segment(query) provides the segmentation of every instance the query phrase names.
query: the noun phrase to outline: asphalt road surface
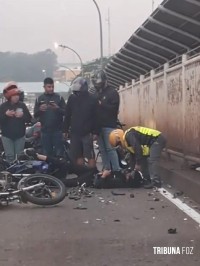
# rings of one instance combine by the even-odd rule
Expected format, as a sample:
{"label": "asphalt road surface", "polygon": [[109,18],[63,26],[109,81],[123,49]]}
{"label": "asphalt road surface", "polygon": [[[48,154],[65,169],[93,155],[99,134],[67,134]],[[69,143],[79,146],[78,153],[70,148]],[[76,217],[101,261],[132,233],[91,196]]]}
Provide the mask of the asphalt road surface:
{"label": "asphalt road surface", "polygon": [[[67,265],[74,266],[147,266],[145,265],[164,266],[170,265],[177,266],[193,266],[200,265],[200,225],[181,211],[164,197],[160,193],[156,192],[152,195],[147,194],[153,190],[135,189],[136,190],[125,189],[113,191],[125,193],[125,195],[113,195],[110,190],[96,190],[94,194],[91,198],[83,198],[77,201],[71,200],[67,198],[56,207],[39,207],[31,204],[21,205],[16,203],[6,207],[0,208],[0,266],[63,266]],[[177,252],[182,254],[154,254],[158,249],[154,247],[175,247]],[[168,228],[177,228],[177,234],[168,234]],[[134,194],[134,198],[130,197],[131,192]],[[159,201],[154,201],[154,198],[159,198]],[[74,209],[79,206],[82,209]]]}

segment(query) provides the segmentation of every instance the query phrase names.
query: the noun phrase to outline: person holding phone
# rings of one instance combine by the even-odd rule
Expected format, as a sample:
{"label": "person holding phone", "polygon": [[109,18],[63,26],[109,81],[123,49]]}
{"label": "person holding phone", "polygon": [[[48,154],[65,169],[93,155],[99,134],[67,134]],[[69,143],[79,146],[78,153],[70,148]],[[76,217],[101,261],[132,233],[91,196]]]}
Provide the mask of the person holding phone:
{"label": "person holding phone", "polygon": [[3,103],[0,107],[0,120],[2,135],[2,142],[5,153],[6,159],[9,163],[15,160],[17,156],[23,152],[25,143],[25,135],[26,123],[29,123],[31,121],[32,117],[27,107],[24,103],[20,101],[20,95],[21,91],[18,88],[17,84],[14,82],[10,82],[4,87],[3,94],[7,101]]}
{"label": "person holding phone", "polygon": [[63,120],[65,112],[65,102],[63,98],[59,94],[54,92],[54,82],[52,78],[45,78],[44,83],[44,88],[45,92],[36,99],[34,110],[34,117],[41,122],[41,137],[42,149],[44,154],[50,156],[62,156],[64,151],[63,142],[63,136],[62,132],[63,124]]}

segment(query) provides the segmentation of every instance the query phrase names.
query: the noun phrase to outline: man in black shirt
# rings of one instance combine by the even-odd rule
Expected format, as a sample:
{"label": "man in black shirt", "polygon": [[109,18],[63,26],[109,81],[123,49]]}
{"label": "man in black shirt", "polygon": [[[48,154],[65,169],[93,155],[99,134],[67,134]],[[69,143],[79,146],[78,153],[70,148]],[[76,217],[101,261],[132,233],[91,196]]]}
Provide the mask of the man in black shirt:
{"label": "man in black shirt", "polygon": [[62,156],[64,151],[63,144],[63,138],[62,133],[63,121],[65,110],[65,102],[63,98],[58,94],[54,92],[54,81],[50,78],[46,78],[44,81],[44,86],[45,92],[36,99],[34,110],[34,117],[38,119],[41,123],[41,138],[43,153],[50,156],[54,155],[57,156]]}

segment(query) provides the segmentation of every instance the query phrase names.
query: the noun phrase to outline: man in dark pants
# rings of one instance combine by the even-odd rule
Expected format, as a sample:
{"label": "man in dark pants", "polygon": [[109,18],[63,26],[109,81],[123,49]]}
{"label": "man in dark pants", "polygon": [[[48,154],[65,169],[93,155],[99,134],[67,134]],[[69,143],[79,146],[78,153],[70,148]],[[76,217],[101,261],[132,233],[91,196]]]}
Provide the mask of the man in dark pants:
{"label": "man in dark pants", "polygon": [[[135,154],[135,170],[142,171],[145,176],[150,177],[149,183],[148,183],[143,187],[147,188],[151,188],[154,186],[161,187],[161,180],[159,174],[159,160],[161,156],[161,153],[166,144],[166,139],[160,131],[149,128],[137,126],[136,127],[132,127],[125,132],[120,129],[113,130],[110,134],[109,138],[110,142],[113,147],[120,145],[127,149],[130,153]],[[149,148],[148,164],[142,165],[144,162],[143,150],[143,146]]]}
{"label": "man in dark pants", "polygon": [[73,93],[69,98],[66,107],[63,132],[68,135],[70,130],[70,149],[71,157],[74,163],[78,165],[84,165],[84,158],[88,158],[88,166],[92,168],[96,167],[95,156],[93,146],[93,137],[96,133],[96,116],[97,100],[93,96],[89,94],[87,81],[81,77],[77,77],[71,85],[71,89]]}
{"label": "man in dark pants", "polygon": [[46,78],[44,81],[44,88],[45,92],[36,99],[34,110],[34,117],[38,119],[41,123],[41,138],[43,153],[49,156],[62,156],[64,151],[63,144],[63,137],[62,133],[63,121],[65,110],[65,102],[63,98],[58,94],[54,92],[54,81],[50,78]]}

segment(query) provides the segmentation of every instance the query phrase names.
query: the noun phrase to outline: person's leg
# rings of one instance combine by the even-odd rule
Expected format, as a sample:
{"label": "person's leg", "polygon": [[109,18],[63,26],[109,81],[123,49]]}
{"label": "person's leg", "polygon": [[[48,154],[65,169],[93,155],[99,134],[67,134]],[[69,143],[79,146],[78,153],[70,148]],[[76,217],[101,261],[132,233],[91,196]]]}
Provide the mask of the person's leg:
{"label": "person's leg", "polygon": [[15,154],[14,145],[14,141],[6,137],[2,136],[1,139],[2,137],[2,142],[5,154],[6,160],[6,161],[11,162],[15,160]]}
{"label": "person's leg", "polygon": [[115,148],[113,148],[109,142],[109,136],[110,134],[113,130],[113,128],[105,128],[101,129],[103,130],[104,143],[105,143],[106,150],[109,160],[111,163],[112,168],[113,172],[117,172],[121,170],[119,163],[119,159]]}
{"label": "person's leg", "polygon": [[64,146],[63,135],[61,131],[56,132],[52,133],[52,137],[51,141],[54,148],[54,156],[63,156],[64,152]]}
{"label": "person's leg", "polygon": [[43,133],[42,131],[41,138],[42,150],[44,155],[53,156],[53,147],[51,141],[51,133]]}
{"label": "person's leg", "polygon": [[103,170],[107,170],[110,171],[111,169],[110,160],[107,153],[106,148],[106,147],[103,134],[103,130],[101,130],[101,132],[99,136],[98,135],[98,140],[97,140],[99,147],[99,149],[102,161],[103,166]]}
{"label": "person's leg", "polygon": [[150,148],[150,155],[148,161],[150,177],[152,182],[156,182],[160,183],[161,182],[159,172],[159,162],[161,155],[161,153],[166,144],[166,140],[165,139],[161,134],[155,142],[154,142]]}
{"label": "person's leg", "polygon": [[25,144],[25,137],[23,137],[14,141],[14,146],[15,156],[17,159],[19,155],[23,153]]}
{"label": "person's leg", "polygon": [[71,158],[74,165],[79,165],[83,166],[84,164],[83,156],[83,152],[81,138],[82,137],[78,136],[72,135],[70,141],[70,158]]}
{"label": "person's leg", "polygon": [[93,138],[92,134],[89,134],[87,135],[82,138],[83,152],[83,157],[88,159],[88,167],[93,168],[97,167],[96,166],[95,156],[93,144]]}

